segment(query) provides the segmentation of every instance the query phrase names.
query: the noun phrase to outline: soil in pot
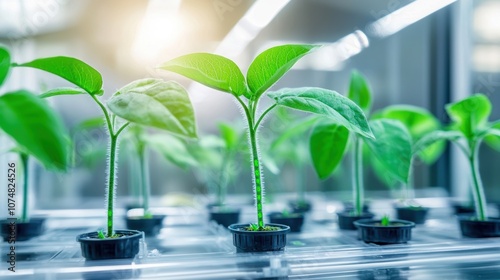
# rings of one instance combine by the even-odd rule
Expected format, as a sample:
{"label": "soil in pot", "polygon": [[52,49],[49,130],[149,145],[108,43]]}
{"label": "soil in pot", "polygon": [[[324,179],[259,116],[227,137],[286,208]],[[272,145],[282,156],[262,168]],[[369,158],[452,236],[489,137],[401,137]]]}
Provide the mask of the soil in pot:
{"label": "soil in pot", "polygon": [[163,225],[163,221],[166,216],[164,215],[153,215],[148,217],[142,216],[126,216],[126,225],[128,229],[142,231],[144,232],[146,236],[153,236],[157,235],[160,231]]}
{"label": "soil in pot", "polygon": [[301,213],[291,213],[273,212],[268,215],[270,222],[276,224],[281,224],[289,226],[291,232],[300,232],[302,228],[302,226],[304,222],[304,215]]}
{"label": "soil in pot", "polygon": [[411,231],[415,224],[415,223],[409,221],[399,220],[391,220],[388,225],[382,225],[381,220],[364,219],[366,220],[360,220],[353,222],[358,229],[358,235],[360,239],[367,243],[373,243],[381,245],[388,244],[394,244],[405,243],[411,240]]}
{"label": "soil in pot", "polygon": [[294,213],[305,213],[310,212],[312,208],[312,204],[308,201],[304,200],[298,201],[300,200],[293,200],[288,203],[290,207]]}
{"label": "soil in pot", "polygon": [[256,252],[279,251],[283,250],[286,245],[286,237],[288,232],[290,232],[290,227],[286,225],[269,223],[265,225],[267,230],[261,231],[256,231],[251,229],[249,224],[233,224],[228,227],[233,235],[233,244],[236,248],[238,252]]}
{"label": "soil in pot", "polygon": [[226,228],[233,224],[237,224],[239,221],[240,214],[240,210],[226,207],[221,207],[215,206],[210,208],[210,212],[209,219],[212,220]]}
{"label": "soil in pot", "polygon": [[500,218],[493,218],[489,217],[487,221],[478,221],[473,217],[469,215],[463,215],[459,217],[459,222],[461,231],[463,236],[468,237],[477,238],[500,237]]}
{"label": "soil in pot", "polygon": [[363,219],[370,219],[374,217],[375,216],[374,214],[369,212],[365,212],[360,215],[354,215],[354,212],[350,211],[342,211],[344,212],[339,212],[337,213],[338,217],[338,225],[340,229],[345,230],[355,230],[357,229],[354,224],[355,221]]}
{"label": "soil in pot", "polygon": [[119,259],[134,258],[139,253],[140,243],[143,233],[136,230],[116,230],[115,233],[116,237],[100,239],[98,236],[98,232],[92,232],[79,235],[76,239],[80,243],[82,255],[85,259],[90,260]]}
{"label": "soil in pot", "polygon": [[415,223],[416,224],[424,224],[426,220],[429,209],[430,208],[418,206],[406,206],[402,207],[398,206],[396,208],[395,206],[397,219],[402,220],[410,221]]}
{"label": "soil in pot", "polygon": [[30,239],[34,237],[40,236],[45,230],[44,226],[45,218],[41,217],[35,217],[26,222],[20,222],[19,218],[18,220],[13,219],[1,220],[1,234],[4,240],[7,242],[10,240],[21,241],[25,241]]}

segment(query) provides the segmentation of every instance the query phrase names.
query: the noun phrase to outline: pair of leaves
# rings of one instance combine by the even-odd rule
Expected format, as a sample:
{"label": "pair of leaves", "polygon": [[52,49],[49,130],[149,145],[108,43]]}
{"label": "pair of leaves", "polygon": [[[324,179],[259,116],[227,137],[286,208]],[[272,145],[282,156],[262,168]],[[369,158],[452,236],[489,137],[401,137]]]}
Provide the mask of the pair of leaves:
{"label": "pair of leaves", "polygon": [[45,101],[27,91],[20,90],[0,96],[0,128],[13,138],[21,147],[31,155],[38,159],[46,168],[53,169],[65,170],[69,163],[69,159],[70,141],[64,126],[58,115],[51,109]]}
{"label": "pair of leaves", "polygon": [[259,99],[262,94],[274,84],[301,58],[318,47],[311,45],[283,45],[271,48],[264,51],[255,58],[249,67],[246,81],[238,66],[231,60],[222,56],[206,53],[195,53],[182,56],[174,59],[162,64],[159,68],[180,74],[200,83],[212,88],[239,96],[243,95],[249,99],[255,100]]}

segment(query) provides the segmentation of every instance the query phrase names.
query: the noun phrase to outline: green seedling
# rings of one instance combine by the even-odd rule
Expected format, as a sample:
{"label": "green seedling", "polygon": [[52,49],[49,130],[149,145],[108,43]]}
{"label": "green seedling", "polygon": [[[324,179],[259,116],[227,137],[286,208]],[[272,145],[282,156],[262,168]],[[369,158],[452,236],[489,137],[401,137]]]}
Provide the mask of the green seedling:
{"label": "green seedling", "polygon": [[[352,133],[341,124],[327,120],[321,120],[312,131],[310,139],[310,151],[314,167],[319,177],[324,180],[331,174],[341,161],[346,150],[350,137],[353,145],[352,176],[354,207],[354,215],[358,216],[362,214],[364,196],[363,177],[363,143],[367,146],[372,156],[376,159],[397,179],[407,183],[411,158],[411,141],[409,133],[405,127],[398,121],[386,119],[378,119],[368,122],[375,139],[356,132]],[[371,92],[368,84],[362,75],[356,71],[352,71],[348,97],[359,105],[368,116],[371,108]]]}
{"label": "green seedling", "polygon": [[500,151],[500,120],[492,123],[488,122],[492,107],[491,103],[487,96],[478,93],[457,102],[446,105],[446,110],[452,122],[446,131],[441,130],[430,133],[422,138],[416,145],[414,152],[417,153],[421,151],[437,141],[448,140],[456,144],[463,153],[467,157],[472,178],[473,196],[475,203],[476,220],[485,221],[488,219],[486,200],[482,183],[479,171],[479,162],[478,158],[479,148],[483,140],[493,148]]}
{"label": "green seedling", "polygon": [[109,142],[107,172],[107,224],[106,238],[114,237],[114,210],[117,178],[116,173],[116,163],[118,156],[118,140],[121,133],[132,123],[163,129],[171,133],[186,137],[196,137],[196,130],[192,106],[186,91],[178,84],[174,82],[167,82],[157,79],[143,79],[131,82],[114,93],[105,104],[101,99],[104,94],[102,76],[98,71],[82,61],[75,58],[59,56],[37,59],[27,63],[14,65],[18,67],[30,67],[51,73],[64,79],[77,86],[76,88],[68,87],[52,89],[41,95],[45,97],[50,97],[62,95],[71,95],[84,94],[90,96],[102,112],[105,122],[105,127],[109,135]]}
{"label": "green seedling", "polygon": [[[28,165],[30,157],[34,157],[48,169],[65,171],[69,165],[70,159],[70,143],[68,134],[61,119],[47,103],[41,98],[25,90],[17,90],[0,95],[0,130],[10,137],[18,146],[10,150],[15,152],[19,155],[21,166],[17,168],[10,166],[14,169],[18,169],[22,170],[22,187],[23,191],[22,202],[22,206],[20,218],[21,222],[29,222],[28,205],[28,195],[29,169]],[[9,51],[7,49],[0,46],[0,86],[5,82],[12,68],[15,63],[12,63]],[[9,181],[8,192],[9,199],[14,199],[16,194],[15,189],[16,181],[14,178],[16,173],[10,173],[8,181]],[[13,215],[17,213],[12,212]]]}
{"label": "green seedling", "polygon": [[381,220],[381,222],[380,222],[382,226],[389,226],[390,222],[390,219],[388,215],[384,215]]}
{"label": "green seedling", "polygon": [[248,127],[247,128],[253,175],[253,183],[254,197],[256,204],[257,224],[260,230],[264,229],[263,207],[264,193],[263,170],[257,140],[259,126],[267,114],[278,106],[282,106],[303,111],[327,116],[348,128],[367,137],[373,137],[362,111],[354,102],[333,91],[320,88],[287,88],[266,94],[274,103],[259,114],[258,109],[259,102],[264,93],[274,84],[301,58],[318,47],[313,45],[282,45],[265,50],[253,60],[248,69],[246,79],[237,65],[229,59],[218,55],[206,53],[195,53],[182,56],[169,61],[161,65],[160,68],[183,75],[209,87],[231,94],[237,101],[243,110]]}
{"label": "green seedling", "polygon": [[[423,137],[428,134],[441,128],[439,121],[429,112],[425,109],[409,105],[393,105],[385,108],[375,113],[371,119],[391,119],[399,121],[407,128],[411,136],[412,150],[415,150],[415,144]],[[429,165],[435,162],[440,156],[444,150],[444,141],[439,141],[418,152],[412,156],[412,164],[415,157],[424,163]],[[392,187],[397,186],[398,180],[375,159],[372,163],[376,175],[389,186]],[[402,190],[401,201],[410,206],[416,206],[414,200],[413,176],[410,169],[408,183],[402,185]]]}

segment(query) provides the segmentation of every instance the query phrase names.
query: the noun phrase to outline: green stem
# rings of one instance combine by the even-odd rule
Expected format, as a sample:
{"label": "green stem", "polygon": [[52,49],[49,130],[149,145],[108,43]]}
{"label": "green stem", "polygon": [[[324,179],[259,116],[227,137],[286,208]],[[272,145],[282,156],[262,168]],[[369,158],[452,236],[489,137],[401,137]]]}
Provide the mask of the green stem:
{"label": "green stem", "polygon": [[28,222],[28,193],[29,171],[29,167],[28,165],[29,161],[29,157],[27,154],[23,153],[19,153],[20,158],[23,172],[23,197],[21,222]]}
{"label": "green stem", "polygon": [[276,103],[274,104],[265,110],[261,115],[253,128],[255,130],[257,130],[258,127],[265,116],[266,115],[274,108],[278,105]]}
{"label": "green stem", "polygon": [[353,183],[354,209],[357,216],[361,215],[362,213],[364,191],[363,182],[362,151],[362,139],[356,138],[354,143],[353,160],[353,179],[352,177]]}
{"label": "green stem", "polygon": [[256,137],[256,131],[251,128],[251,122],[249,119],[249,127],[251,147],[254,182],[255,197],[258,223],[258,228],[264,228],[263,212],[262,207],[263,209],[263,191],[264,187],[262,179],[262,174],[261,163],[258,152]]}
{"label": "green stem", "polygon": [[147,151],[146,151],[144,143],[139,143],[138,146],[138,151],[140,175],[140,187],[142,191],[143,205],[142,204],[145,217],[148,213],[149,209],[149,203],[150,189],[148,173],[148,162]]}
{"label": "green stem", "polygon": [[114,210],[115,190],[115,171],[117,143],[117,136],[113,135],[113,131],[111,129],[110,134],[110,156],[108,164],[108,176],[107,192],[108,190],[107,197],[107,231],[106,236],[111,238],[114,234],[113,223]]}
{"label": "green stem", "polygon": [[475,205],[476,215],[478,220],[483,221],[487,220],[487,212],[485,196],[483,187],[479,172],[479,164],[478,160],[479,144],[478,142],[473,142],[470,146],[469,160],[471,168],[474,190]]}

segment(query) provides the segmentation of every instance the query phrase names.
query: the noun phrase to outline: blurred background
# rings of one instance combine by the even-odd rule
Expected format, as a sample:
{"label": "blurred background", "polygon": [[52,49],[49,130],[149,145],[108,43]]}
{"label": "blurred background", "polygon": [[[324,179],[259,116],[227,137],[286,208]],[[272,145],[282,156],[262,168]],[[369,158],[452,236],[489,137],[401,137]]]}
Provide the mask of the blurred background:
{"label": "blurred background", "polygon": [[[392,104],[411,104],[429,109],[443,124],[448,122],[443,106],[478,91],[488,95],[494,106],[491,121],[500,117],[500,1],[492,0],[461,1],[393,0],[289,0],[167,0],[137,0],[131,1],[109,0],[0,0],[0,42],[12,51],[14,61],[23,62],[46,56],[75,56],[101,71],[104,79],[105,98],[132,80],[147,77],[155,77],[178,81],[188,89],[194,106],[201,137],[218,133],[217,124],[223,122],[242,127],[243,120],[238,106],[228,94],[217,92],[176,75],[156,70],[159,64],[180,55],[195,52],[218,53],[236,61],[244,73],[254,57],[265,48],[285,43],[325,44],[321,50],[305,58],[273,87],[319,86],[346,94],[351,71],[356,68],[368,78],[374,97],[373,111]],[[94,207],[89,201],[101,201],[104,193],[107,136],[104,130],[75,131],[75,167],[65,174],[46,172],[33,160],[32,167],[36,172],[32,180],[37,199],[37,207],[42,209],[59,208]],[[448,147],[442,158],[430,167],[416,162],[414,186],[418,189],[435,189],[453,196],[467,198],[469,180],[467,165],[454,148]],[[167,198],[175,194],[207,194],[207,187],[195,170],[177,168],[154,153],[150,157],[150,171],[153,195]],[[88,96],[67,97],[61,96],[50,101],[63,118],[69,130],[73,132],[80,121],[100,115],[100,111]],[[319,180],[308,162],[301,170],[308,191],[348,191],[350,187],[350,166],[348,155],[337,173],[327,180]],[[21,68],[13,70],[9,83],[2,88],[2,92],[23,87],[41,93],[48,88],[66,85],[65,81],[40,72]],[[481,151],[481,171],[488,199],[500,202],[498,179],[499,154],[484,146]],[[296,187],[296,169],[286,163],[279,173],[266,171],[267,193],[292,192]],[[250,167],[245,166],[246,155],[241,155],[238,177],[230,186],[230,193],[251,193]],[[131,183],[129,175],[133,170],[127,162],[127,153],[121,149],[118,196],[128,196]],[[262,149],[287,126],[272,115],[265,124],[260,141]],[[367,190],[387,190],[367,165],[365,183]],[[1,154],[0,165],[15,159],[13,154]],[[9,139],[1,138],[0,147],[6,147]],[[307,134],[301,139],[307,144]]]}

